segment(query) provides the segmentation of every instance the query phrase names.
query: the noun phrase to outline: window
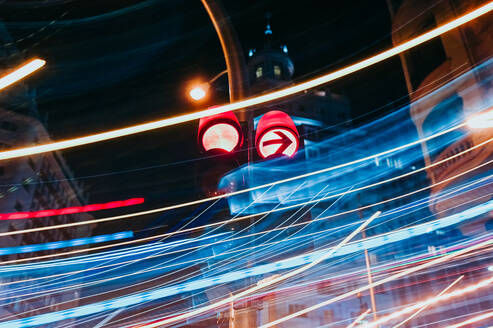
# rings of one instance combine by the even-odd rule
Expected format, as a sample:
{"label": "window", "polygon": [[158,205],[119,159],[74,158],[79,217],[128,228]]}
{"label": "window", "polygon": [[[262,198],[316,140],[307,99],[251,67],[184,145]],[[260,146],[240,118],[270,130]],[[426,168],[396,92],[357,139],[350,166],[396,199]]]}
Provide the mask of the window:
{"label": "window", "polygon": [[0,128],[6,130],[13,132],[17,131],[18,127],[16,124],[8,121],[4,121],[0,123]]}
{"label": "window", "polygon": [[278,65],[274,65],[274,75],[276,78],[280,78],[281,76],[282,70],[281,72],[281,67]]}
{"label": "window", "polygon": [[[427,76],[447,59],[441,38],[437,37],[423,44],[408,51],[407,57],[410,70],[411,83],[414,90],[418,89],[419,86]],[[421,31],[429,31],[437,26],[434,16],[429,16],[422,26]]]}
{"label": "window", "polygon": [[262,66],[258,66],[256,69],[255,74],[257,79],[261,78],[263,75],[263,68]]}

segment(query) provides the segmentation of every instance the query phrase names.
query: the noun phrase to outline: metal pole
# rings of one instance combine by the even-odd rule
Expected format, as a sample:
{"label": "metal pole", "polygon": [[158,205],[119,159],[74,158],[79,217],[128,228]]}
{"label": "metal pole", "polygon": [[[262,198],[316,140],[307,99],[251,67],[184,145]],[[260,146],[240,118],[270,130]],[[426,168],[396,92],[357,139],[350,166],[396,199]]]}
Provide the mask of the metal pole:
{"label": "metal pole", "polygon": [[[241,45],[229,17],[226,13],[219,0],[201,0],[201,1],[211,20],[218,36],[222,49],[225,60],[228,77],[230,102],[238,101],[244,98],[248,95],[248,80],[247,69]],[[252,140],[253,132],[253,115],[251,111],[244,110],[240,110],[238,114],[240,121],[247,122],[247,133],[248,163],[252,163],[253,153],[253,144]]]}
{"label": "metal pole", "polygon": [[[373,281],[371,271],[371,265],[369,256],[368,251],[366,248],[364,251],[367,273],[368,281],[369,285],[372,285]],[[370,293],[371,309],[374,321],[377,321],[377,313],[375,296],[373,287],[370,288]],[[363,220],[363,214],[361,208],[358,213],[360,220]],[[366,234],[365,230],[362,230],[362,238],[364,239],[366,238]],[[358,194],[358,203],[359,207],[361,207],[360,194]]]}
{"label": "metal pole", "polygon": [[222,49],[226,65],[226,69],[228,73],[229,91],[230,101],[238,101],[246,96],[247,77],[246,74],[246,66],[241,46],[229,17],[225,12],[219,1],[215,0],[201,0],[212,22],[218,36]]}
{"label": "metal pole", "polygon": [[[238,101],[244,98],[248,95],[248,80],[247,69],[241,45],[229,17],[220,3],[220,0],[201,0],[201,1],[211,20],[218,36],[222,49],[226,65],[226,69],[228,76],[230,102]],[[252,163],[252,147],[253,125],[253,115],[252,111],[242,110],[238,112],[239,120],[247,123],[247,150],[248,164]],[[249,316],[235,312],[234,303],[231,306],[233,318],[230,322],[230,328],[244,326],[243,321],[249,322]],[[250,175],[250,169],[247,174]]]}
{"label": "metal pole", "polygon": [[[368,279],[368,283],[371,285],[373,283],[371,271],[370,261],[368,251],[367,249],[364,250],[366,266]],[[373,318],[375,322],[377,321],[376,304],[373,286],[371,289],[370,287],[370,294]],[[364,230],[363,229],[362,234],[363,239],[366,238],[366,234]]]}

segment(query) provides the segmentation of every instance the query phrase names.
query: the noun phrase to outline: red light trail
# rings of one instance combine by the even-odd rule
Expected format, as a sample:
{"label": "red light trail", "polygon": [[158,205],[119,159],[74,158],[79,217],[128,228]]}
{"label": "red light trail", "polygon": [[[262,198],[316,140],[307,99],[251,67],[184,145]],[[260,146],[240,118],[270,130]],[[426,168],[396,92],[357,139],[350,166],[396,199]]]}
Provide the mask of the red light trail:
{"label": "red light trail", "polygon": [[61,215],[81,213],[117,208],[136,205],[144,203],[144,198],[132,198],[126,200],[107,202],[109,203],[92,204],[83,206],[69,207],[58,209],[52,209],[28,212],[22,212],[4,213],[0,214],[0,220],[9,220],[24,219],[46,217]]}

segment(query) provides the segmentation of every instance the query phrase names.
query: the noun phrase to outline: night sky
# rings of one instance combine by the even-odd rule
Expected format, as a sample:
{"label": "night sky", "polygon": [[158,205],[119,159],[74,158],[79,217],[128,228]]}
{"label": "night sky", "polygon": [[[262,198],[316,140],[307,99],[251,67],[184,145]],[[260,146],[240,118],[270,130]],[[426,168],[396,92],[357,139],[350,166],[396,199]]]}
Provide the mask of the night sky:
{"label": "night sky", "polygon": [[[48,3],[40,1],[3,1],[0,5],[1,18],[25,57],[38,56],[47,60],[47,66],[30,79],[30,85],[37,88],[39,112],[54,140],[78,136],[187,112],[197,109],[185,99],[184,88],[190,80],[200,77],[206,80],[226,68],[216,34],[199,0],[95,1],[52,1]],[[301,2],[274,0],[254,1],[230,0],[224,2],[246,54],[249,48],[262,48],[266,12],[270,12],[275,44],[286,44],[295,66],[295,81],[320,74],[375,53],[390,46],[390,19],[385,0],[371,1],[306,1]],[[147,197],[149,207],[197,198],[200,194],[197,187],[193,161],[202,158],[196,147],[196,122],[65,151],[63,153],[75,175],[83,182],[94,203],[140,196]],[[355,125],[372,120],[408,101],[400,61],[396,58],[336,82],[332,86],[335,91],[346,95],[350,101]],[[217,98],[223,100],[226,80],[219,80]]]}

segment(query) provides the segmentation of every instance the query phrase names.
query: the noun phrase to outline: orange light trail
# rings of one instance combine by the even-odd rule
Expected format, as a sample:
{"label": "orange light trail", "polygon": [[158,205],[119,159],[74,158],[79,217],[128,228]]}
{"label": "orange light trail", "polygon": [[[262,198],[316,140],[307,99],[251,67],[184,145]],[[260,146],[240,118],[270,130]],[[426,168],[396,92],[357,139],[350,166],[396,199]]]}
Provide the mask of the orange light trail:
{"label": "orange light trail", "polygon": [[2,90],[9,86],[30,75],[45,65],[47,61],[40,59],[36,58],[27,62],[16,68],[12,71],[6,74],[0,78],[0,90]]}
{"label": "orange light trail", "polygon": [[488,13],[493,10],[493,1],[490,2],[453,20],[392,48],[360,61],[332,72],[310,80],[282,89],[236,102],[215,107],[191,113],[108,131],[80,137],[33,146],[21,148],[0,152],[0,160],[10,159],[70,148],[117,138],[192,121],[212,115],[224,113],[262,104],[302,92],[319,86],[351,74],[381,62],[415,47],[452,30]]}

